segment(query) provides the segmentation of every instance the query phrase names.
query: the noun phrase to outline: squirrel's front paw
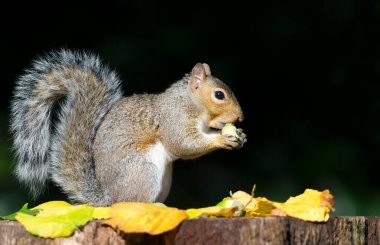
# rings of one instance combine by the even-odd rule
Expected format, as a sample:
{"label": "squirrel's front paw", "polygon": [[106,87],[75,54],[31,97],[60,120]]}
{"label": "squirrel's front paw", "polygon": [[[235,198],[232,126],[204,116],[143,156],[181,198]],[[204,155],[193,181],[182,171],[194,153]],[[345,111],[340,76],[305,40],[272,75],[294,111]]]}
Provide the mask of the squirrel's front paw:
{"label": "squirrel's front paw", "polygon": [[244,134],[243,129],[240,128],[236,130],[237,134],[239,137],[238,139],[240,143],[240,148],[243,147],[244,143],[248,142],[247,141],[247,137],[245,133]]}
{"label": "squirrel's front paw", "polygon": [[234,137],[236,136],[228,135],[219,135],[217,139],[217,143],[220,149],[221,148],[229,150],[236,149],[240,149],[242,145],[239,138]]}

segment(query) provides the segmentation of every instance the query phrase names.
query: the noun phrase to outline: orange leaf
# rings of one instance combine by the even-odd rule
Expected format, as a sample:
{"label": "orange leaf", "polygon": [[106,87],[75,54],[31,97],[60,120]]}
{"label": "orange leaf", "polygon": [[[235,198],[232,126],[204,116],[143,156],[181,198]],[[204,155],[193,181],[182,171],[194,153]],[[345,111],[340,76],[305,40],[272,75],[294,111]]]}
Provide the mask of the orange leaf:
{"label": "orange leaf", "polygon": [[330,194],[329,189],[328,191],[327,189],[323,191],[320,198],[321,200],[321,205],[322,207],[326,207],[330,209],[331,210],[335,211],[334,207],[333,207],[335,203],[334,200],[334,198],[332,194]]}

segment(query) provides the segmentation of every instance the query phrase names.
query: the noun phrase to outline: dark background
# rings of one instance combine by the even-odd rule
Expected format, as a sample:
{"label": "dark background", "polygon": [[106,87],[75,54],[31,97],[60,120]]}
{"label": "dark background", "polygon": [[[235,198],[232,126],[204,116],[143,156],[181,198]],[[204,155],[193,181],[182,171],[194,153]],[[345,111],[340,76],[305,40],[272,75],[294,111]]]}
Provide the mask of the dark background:
{"label": "dark background", "polygon": [[205,62],[209,64],[214,75],[227,83],[234,90],[247,119],[240,125],[248,135],[248,142],[241,151],[219,151],[193,161],[180,161],[175,164],[172,191],[167,201],[168,205],[184,208],[214,205],[231,191],[242,190],[250,192],[253,184],[257,185],[256,196],[265,196],[276,201],[284,201],[290,196],[302,193],[305,188],[330,189],[336,200],[337,215],[380,215],[380,178],[377,170],[380,163],[380,45],[379,32],[380,2],[346,0],[328,1],[279,1],[251,1],[250,5],[237,1],[207,3],[203,1],[182,2],[109,1],[87,3],[63,1],[59,5],[17,2],[2,8],[0,48],[0,153],[0,215],[16,210],[25,202],[37,203],[47,200],[62,199],[56,188],[51,188],[45,198],[32,202],[11,174],[12,154],[11,149],[11,137],[8,132],[9,105],[15,80],[37,55],[59,48],[83,49],[95,52],[122,77],[125,94],[161,91],[190,71],[196,62]]}

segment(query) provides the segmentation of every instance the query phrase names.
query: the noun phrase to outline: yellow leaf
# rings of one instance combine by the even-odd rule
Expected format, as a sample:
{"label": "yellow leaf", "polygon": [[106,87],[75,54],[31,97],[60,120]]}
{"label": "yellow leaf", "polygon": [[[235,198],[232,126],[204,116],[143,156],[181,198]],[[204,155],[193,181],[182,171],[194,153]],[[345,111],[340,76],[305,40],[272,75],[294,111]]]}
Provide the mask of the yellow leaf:
{"label": "yellow leaf", "polygon": [[256,202],[256,204],[253,209],[249,210],[247,210],[247,212],[246,216],[251,217],[257,216],[261,216],[265,217],[268,216],[272,216],[272,210],[276,207],[272,204],[273,202],[269,200],[264,197],[257,197],[259,198],[255,198]]}
{"label": "yellow leaf", "polygon": [[38,217],[21,213],[19,213],[15,216],[17,220],[22,223],[26,230],[31,234],[46,238],[50,238],[63,237],[70,236],[74,231],[76,227],[70,219],[66,217],[62,217],[58,219],[55,217]]}
{"label": "yellow leaf", "polygon": [[54,207],[63,207],[72,206],[72,205],[64,201],[48,201],[50,202],[46,202],[39,205],[31,209],[44,209]]}
{"label": "yellow leaf", "polygon": [[111,207],[95,207],[94,209],[93,218],[96,219],[109,219],[110,217],[110,213]]}
{"label": "yellow leaf", "polygon": [[301,219],[306,221],[323,222],[327,221],[329,217],[330,210],[333,210],[334,201],[333,197],[327,189],[322,192],[310,189],[306,189],[304,193],[295,197],[291,197],[284,203],[274,202],[262,197],[256,198],[257,204],[252,210],[248,210],[246,216],[250,217],[259,216],[289,216]]}
{"label": "yellow leaf", "polygon": [[213,216],[218,217],[233,217],[234,213],[238,208],[237,206],[229,207],[229,208],[218,206],[213,206],[209,207],[194,209],[187,209],[186,212],[189,217],[190,218],[205,217],[209,217]]}
{"label": "yellow leaf", "polygon": [[334,203],[333,201],[333,197],[328,190],[321,192],[314,190],[310,189],[306,189],[304,193],[295,197],[291,197],[284,203],[280,203],[272,202],[273,205],[279,209],[283,210],[288,216],[299,218],[307,221],[322,222],[326,222],[329,218],[329,213]]}
{"label": "yellow leaf", "polygon": [[135,203],[132,202],[128,203],[119,203],[112,205],[110,210],[111,218],[105,221],[113,227],[121,230],[127,233],[148,233],[152,235],[160,234],[173,229],[179,225],[182,221],[188,217],[184,211],[176,208],[164,207],[152,204],[142,203]]}
{"label": "yellow leaf", "polygon": [[94,208],[86,204],[81,204],[83,205],[67,206],[60,206],[62,207],[56,206],[50,206],[43,209],[38,213],[37,217],[41,217],[60,216],[68,215],[71,216],[75,216],[76,214],[80,214],[80,212],[82,212],[87,211],[85,212],[92,216]]}
{"label": "yellow leaf", "polygon": [[48,204],[50,205],[41,206],[45,208],[36,215],[37,216],[28,215],[21,213],[16,214],[16,219],[23,224],[27,231],[35,235],[46,238],[53,238],[66,236],[70,236],[74,231],[76,227],[81,226],[85,224],[93,218],[93,212],[94,208],[87,205],[69,206],[65,205],[61,206],[59,210],[56,206]]}

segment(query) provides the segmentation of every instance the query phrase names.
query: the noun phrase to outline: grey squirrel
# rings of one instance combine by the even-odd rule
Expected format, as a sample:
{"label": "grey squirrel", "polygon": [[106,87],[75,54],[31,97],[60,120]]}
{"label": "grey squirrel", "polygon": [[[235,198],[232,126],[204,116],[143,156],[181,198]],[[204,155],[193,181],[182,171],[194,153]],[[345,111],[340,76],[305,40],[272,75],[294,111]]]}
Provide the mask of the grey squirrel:
{"label": "grey squirrel", "polygon": [[[159,94],[141,94],[123,97],[118,76],[112,71],[102,64],[96,55],[77,51],[62,50],[51,52],[35,60],[31,68],[18,78],[11,104],[11,127],[14,137],[14,147],[17,159],[15,173],[18,179],[28,187],[34,197],[38,197],[44,190],[49,179],[59,186],[75,203],[86,203],[96,206],[106,206],[120,201],[163,202],[169,193],[172,175],[172,162],[178,159],[192,159],[219,149],[240,149],[246,141],[246,136],[241,129],[237,130],[239,138],[221,134],[220,130],[225,124],[243,120],[243,113],[235,96],[228,86],[212,75],[208,65],[199,63],[195,65],[191,72]],[[65,98],[60,105],[57,123],[53,126],[51,118],[53,107],[61,98]]]}

